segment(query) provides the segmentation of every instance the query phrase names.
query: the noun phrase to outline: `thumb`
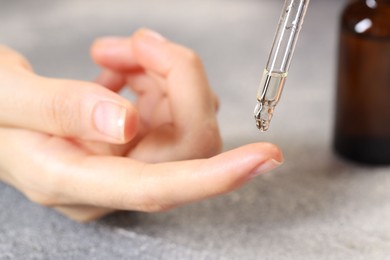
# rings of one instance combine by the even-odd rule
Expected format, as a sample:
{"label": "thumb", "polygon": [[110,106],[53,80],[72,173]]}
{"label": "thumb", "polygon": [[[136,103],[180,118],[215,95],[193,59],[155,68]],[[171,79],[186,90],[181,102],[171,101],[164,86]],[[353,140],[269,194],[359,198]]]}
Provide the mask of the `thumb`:
{"label": "thumb", "polygon": [[15,69],[9,70],[3,68],[0,72],[2,88],[0,86],[0,126],[6,126],[31,129],[59,136],[80,138],[86,140],[101,141],[113,143],[126,143],[136,134],[138,118],[137,113],[131,103],[117,94],[95,83],[71,80],[51,79],[37,76],[29,72]]}

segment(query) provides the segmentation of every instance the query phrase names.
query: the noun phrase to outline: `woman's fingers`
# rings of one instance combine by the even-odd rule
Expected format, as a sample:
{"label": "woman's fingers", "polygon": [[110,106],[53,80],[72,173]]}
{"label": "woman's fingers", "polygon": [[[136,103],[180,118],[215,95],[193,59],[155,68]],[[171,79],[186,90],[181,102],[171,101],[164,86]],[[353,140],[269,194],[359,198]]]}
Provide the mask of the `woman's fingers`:
{"label": "woman's fingers", "polygon": [[59,136],[72,137],[88,140],[101,141],[115,143],[124,143],[130,140],[135,134],[137,130],[138,116],[134,107],[124,98],[98,84],[80,81],[43,78],[35,75],[17,63],[22,59],[16,54],[0,48],[0,60],[4,55],[5,61],[0,61],[0,76],[2,83],[0,90],[0,126],[26,128]]}
{"label": "woman's fingers", "polygon": [[160,150],[165,160],[208,157],[219,152],[221,148],[221,143],[218,126],[215,115],[216,111],[215,101],[216,99],[210,87],[202,64],[198,56],[193,51],[189,49],[171,42],[163,38],[154,32],[147,30],[140,30],[133,36],[132,41],[133,54],[135,58],[145,69],[166,80],[166,92],[172,119],[172,127],[168,126],[164,126],[145,138],[145,145],[141,144],[129,154],[135,158],[142,158],[144,152],[152,141],[168,135],[171,141],[170,146]]}
{"label": "woman's fingers", "polygon": [[[213,155],[220,151],[221,145],[218,126],[215,115],[218,104],[217,99],[210,88],[201,62],[197,55],[191,50],[171,42],[152,31],[143,29],[137,32],[130,38],[100,39],[94,45],[91,51],[95,61],[106,69],[121,71],[127,71],[130,79],[135,75],[134,71],[139,71],[141,67],[150,79],[160,81],[153,87],[140,86],[139,81],[131,87],[142,94],[138,104],[140,108],[140,115],[144,122],[151,121],[151,125],[159,128],[152,128],[150,133],[128,154],[133,158],[150,162],[205,157]],[[147,159],[152,151],[158,151],[157,160]],[[161,104],[156,103],[155,97],[158,92],[164,93],[160,97]],[[169,119],[169,125],[160,125],[167,121],[160,118]],[[156,109],[160,104],[163,109]],[[151,99],[155,104],[149,104]],[[160,140],[166,140],[163,144]]]}
{"label": "woman's fingers", "polygon": [[72,174],[67,174],[67,186],[63,185],[64,192],[68,195],[68,203],[79,203],[117,209],[148,211],[160,211],[191,202],[228,192],[239,187],[255,175],[266,172],[280,165],[283,159],[280,150],[272,144],[260,143],[245,146],[208,159],[186,161],[156,164],[145,164],[125,158],[105,157],[90,157],[80,160],[80,164]]}
{"label": "woman's fingers", "polygon": [[[46,206],[57,207],[80,205],[90,206],[106,209],[111,209],[134,210],[151,212],[164,210],[194,201],[200,200],[231,191],[237,188],[252,178],[259,174],[267,172],[280,165],[283,160],[282,154],[277,146],[267,143],[260,143],[248,145],[229,151],[208,159],[204,159],[154,164],[148,164],[127,158],[108,156],[96,156],[80,149],[78,145],[68,140],[19,129],[0,129],[0,140],[4,140],[4,144],[0,148],[0,164],[6,175],[0,174],[0,179],[3,179],[24,193],[33,201]],[[95,214],[104,212],[97,210]]]}
{"label": "woman's fingers", "polygon": [[114,92],[117,92],[121,90],[124,85],[126,85],[126,76],[120,73],[111,70],[105,69],[98,76],[95,81],[97,83],[103,86],[104,86]]}
{"label": "woman's fingers", "polygon": [[[165,90],[168,94],[171,101],[172,109],[175,119],[175,123],[185,128],[192,128],[206,117],[214,114],[217,104],[216,99],[209,86],[208,81],[201,62],[198,56],[191,50],[182,46],[169,41],[153,31],[141,29],[130,38],[104,38],[96,41],[91,50],[92,56],[96,62],[105,68],[119,72],[133,72],[141,69],[159,76],[165,80]],[[190,114],[193,122],[186,122]]]}
{"label": "woman's fingers", "polygon": [[130,73],[137,70],[142,69],[141,65],[135,59],[131,45],[131,38],[117,37],[104,37],[96,40],[92,46],[91,51],[91,56],[96,63],[105,68],[109,68],[110,70],[122,73]]}

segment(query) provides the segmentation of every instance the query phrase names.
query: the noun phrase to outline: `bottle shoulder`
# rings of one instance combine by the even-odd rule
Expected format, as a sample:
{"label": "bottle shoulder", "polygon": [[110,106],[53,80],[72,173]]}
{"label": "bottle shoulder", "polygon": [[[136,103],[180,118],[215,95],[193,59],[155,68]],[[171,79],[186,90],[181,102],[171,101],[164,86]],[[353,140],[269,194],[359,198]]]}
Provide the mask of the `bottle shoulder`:
{"label": "bottle shoulder", "polygon": [[390,38],[390,5],[371,7],[367,6],[363,1],[358,1],[350,4],[346,6],[342,13],[341,18],[341,26],[343,31],[345,31],[361,35],[361,36],[372,37]]}

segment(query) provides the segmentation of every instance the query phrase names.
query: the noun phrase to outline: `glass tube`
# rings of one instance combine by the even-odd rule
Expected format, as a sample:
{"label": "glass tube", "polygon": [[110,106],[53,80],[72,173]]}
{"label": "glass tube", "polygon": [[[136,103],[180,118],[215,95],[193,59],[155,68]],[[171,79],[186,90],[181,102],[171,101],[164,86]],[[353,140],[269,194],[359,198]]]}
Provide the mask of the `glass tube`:
{"label": "glass tube", "polygon": [[254,115],[257,127],[262,131],[267,131],[274,112],[275,107],[279,101],[289,69],[299,33],[301,29],[308,5],[311,0],[286,0],[284,4],[283,8],[271,50],[257,94],[257,100],[258,102],[255,108]]}

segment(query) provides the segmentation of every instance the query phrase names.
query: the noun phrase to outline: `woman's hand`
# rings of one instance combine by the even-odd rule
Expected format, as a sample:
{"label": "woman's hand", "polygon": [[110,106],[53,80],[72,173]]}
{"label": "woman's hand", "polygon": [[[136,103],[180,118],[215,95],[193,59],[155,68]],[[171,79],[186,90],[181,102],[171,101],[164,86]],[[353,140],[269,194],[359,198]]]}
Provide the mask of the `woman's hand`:
{"label": "woman's hand", "polygon": [[[80,221],[95,219],[115,210],[135,210],[151,212],[160,211],[227,192],[240,186],[258,174],[271,170],[282,163],[282,154],[276,146],[264,143],[252,144],[206,159],[219,152],[221,145],[215,116],[217,101],[209,87],[199,59],[192,51],[168,41],[150,31],[142,30],[130,38],[103,40],[96,42],[92,50],[95,61],[105,68],[97,83],[43,78],[34,74],[25,59],[15,52],[4,47],[0,48],[0,141],[0,179],[18,189],[34,202],[54,208],[71,218]],[[134,106],[116,93],[128,83],[137,96],[137,102]]]}

